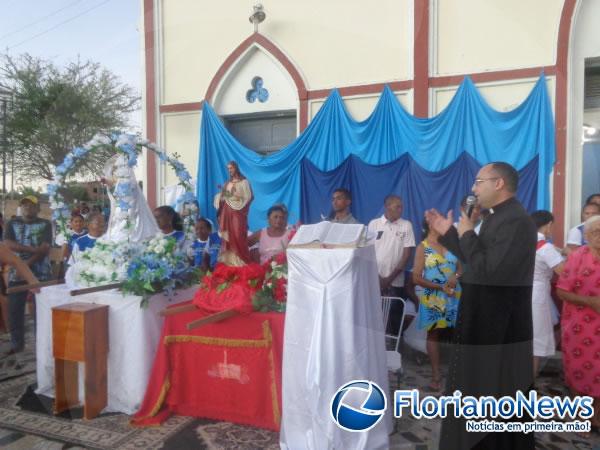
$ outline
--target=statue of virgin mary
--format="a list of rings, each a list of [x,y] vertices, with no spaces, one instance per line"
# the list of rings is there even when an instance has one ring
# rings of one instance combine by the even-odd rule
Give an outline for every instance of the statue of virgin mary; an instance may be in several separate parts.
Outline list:
[[[103,171],[104,181],[107,185],[111,209],[106,232],[96,241],[111,244],[105,257],[95,258],[92,262],[84,257],[71,261],[72,265],[67,270],[65,276],[66,283],[70,288],[85,287],[115,281],[111,274],[116,271],[119,275],[115,278],[120,281],[126,278],[126,267],[136,248],[135,244],[156,236],[159,230],[153,215],[142,192],[137,183],[133,168],[128,166],[128,159],[126,155],[120,154],[111,158],[106,164]],[[102,282],[90,281],[90,277]],[[86,273],[86,277],[82,277],[82,273]],[[119,249],[116,252],[110,249]]]
[[[156,235],[159,230],[151,210],[140,188],[137,183],[133,168],[129,167],[127,156],[120,154],[111,158],[104,167],[104,178],[107,188],[111,209],[106,232],[101,238],[105,241],[118,241],[129,240],[134,243],[143,241]]]

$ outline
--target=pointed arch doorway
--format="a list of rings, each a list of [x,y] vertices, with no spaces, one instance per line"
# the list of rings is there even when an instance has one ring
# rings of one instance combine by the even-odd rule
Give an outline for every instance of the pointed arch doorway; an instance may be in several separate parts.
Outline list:
[[[300,130],[301,105],[306,96],[305,85],[297,69],[278,47],[262,35],[255,33],[240,45],[225,61],[213,79],[205,97],[211,104],[230,132],[242,145],[262,155],[271,154],[286,146],[296,138]]]

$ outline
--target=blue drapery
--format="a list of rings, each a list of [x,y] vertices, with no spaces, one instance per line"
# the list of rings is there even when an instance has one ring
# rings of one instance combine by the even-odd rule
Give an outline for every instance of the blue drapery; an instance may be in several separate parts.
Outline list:
[[[367,222],[376,205],[379,209],[382,203],[371,205],[367,192],[372,192],[371,185],[390,190],[379,195],[396,192],[405,198],[406,214],[424,210],[428,206],[436,206],[442,210],[455,205],[459,198],[468,192],[478,167],[493,161],[507,161],[522,172],[530,173],[534,184],[527,183],[527,189],[520,191],[521,199],[532,209],[549,209],[549,178],[555,159],[554,125],[545,78],[542,74],[526,100],[511,112],[494,111],[483,99],[470,79],[465,78],[449,105],[438,115],[429,119],[419,119],[406,112],[389,88],[385,87],[373,112],[366,120],[358,122],[348,115],[338,90],[334,90],[304,132],[293,142],[275,154],[264,157],[244,147],[230,135],[210,105],[204,103],[200,134],[200,153],[198,173],[198,196],[202,214],[214,220],[216,212],[212,206],[212,198],[227,178],[226,163],[235,159],[252,185],[255,198],[250,211],[250,229],[257,229],[265,225],[267,209],[276,202],[283,202],[289,207],[291,223],[301,218],[305,222],[314,220],[303,207],[314,200],[305,193],[317,191],[310,189],[316,178],[308,176],[308,164],[321,173],[337,170],[356,173],[363,169],[375,174],[368,178],[355,178],[352,185],[356,215]],[[423,179],[437,180],[452,197],[434,205],[428,202],[430,189]],[[333,185],[324,186],[316,185],[319,198],[330,198]],[[319,199],[318,209],[326,207]],[[384,177],[393,177],[386,182],[380,178]],[[370,206],[363,210],[361,204]]]
[[[351,207],[353,215],[361,222],[367,224],[370,220],[383,214],[383,202],[386,195],[393,194],[400,196],[403,200],[403,217],[413,224],[417,239],[425,210],[434,207],[444,212],[453,208],[457,221],[460,202],[463,196],[469,193],[473,180],[481,166],[468,153],[463,153],[456,161],[446,168],[436,172],[427,171],[421,167],[407,154],[390,163],[378,166],[366,164],[355,156],[351,156],[337,168],[331,171],[322,171],[306,159],[302,162],[301,216],[309,223],[317,222],[331,213],[331,192],[340,187],[348,189],[352,192],[353,200]],[[517,196],[528,210],[532,211],[536,209],[537,172],[538,158],[534,157],[519,173],[520,182]]]

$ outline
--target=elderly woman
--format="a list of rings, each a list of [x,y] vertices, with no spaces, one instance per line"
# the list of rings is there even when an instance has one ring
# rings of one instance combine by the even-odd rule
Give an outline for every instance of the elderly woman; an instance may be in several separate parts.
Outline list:
[[[557,283],[557,292],[564,302],[561,320],[563,360],[565,381],[573,393],[594,397],[595,416],[591,421],[592,426],[600,426],[600,360],[600,337],[598,333],[600,320],[600,216],[594,216],[584,221],[584,235],[587,243],[570,254]]]
[[[284,252],[289,242],[289,232],[287,228],[288,211],[284,204],[275,204],[267,211],[268,227],[260,230],[252,234],[248,239],[248,243],[251,247],[258,242],[258,248],[260,263],[264,263],[277,254]]]

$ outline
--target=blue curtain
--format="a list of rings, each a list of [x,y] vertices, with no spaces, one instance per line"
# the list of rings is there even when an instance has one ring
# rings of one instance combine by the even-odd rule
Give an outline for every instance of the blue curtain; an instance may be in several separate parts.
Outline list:
[[[549,176],[555,160],[554,126],[545,78],[542,74],[526,100],[514,110],[505,113],[493,110],[483,99],[470,79],[465,78],[449,105],[438,115],[429,119],[416,118],[405,111],[389,88],[385,87],[373,112],[366,120],[358,122],[351,118],[345,109],[339,92],[334,90],[304,132],[293,142],[275,154],[264,157],[244,147],[230,135],[210,105],[204,103],[200,133],[200,151],[197,192],[202,214],[214,220],[215,213],[211,200],[227,177],[226,162],[234,159],[252,184],[255,198],[250,211],[250,229],[257,229],[265,225],[267,209],[275,202],[284,202],[290,210],[290,223],[300,219],[311,221],[329,212],[327,205],[337,176],[342,181],[352,179],[356,216],[365,222],[374,216],[376,206],[366,201],[373,185],[383,194],[398,192],[404,197],[409,216],[428,205],[444,209],[455,205],[456,199],[468,192],[478,167],[493,161],[506,161],[535,179],[535,185],[527,184],[526,197],[520,197],[532,209],[549,209]],[[336,171],[330,184],[311,191],[311,177],[308,163],[321,172]],[[440,183],[444,190],[456,193],[453,197],[434,205],[429,202],[432,182]],[[373,175],[357,184],[361,170],[370,171]],[[305,206],[314,200],[320,210],[308,212]]]
[[[378,166],[366,164],[355,156],[351,156],[336,169],[329,171],[321,171],[307,159],[302,162],[301,216],[306,223],[314,223],[331,214],[331,192],[335,189],[341,187],[351,190],[353,199],[351,207],[353,215],[362,223],[367,224],[372,219],[382,215],[384,198],[390,193],[402,197],[404,206],[402,216],[413,224],[417,236],[426,209],[436,208],[444,212],[452,208],[457,219],[461,199],[470,192],[472,182],[481,166],[468,153],[463,153],[456,161],[446,168],[436,172],[428,171],[419,166],[409,155],[405,154],[395,161],[387,164]],[[538,174],[537,167],[539,158],[535,157],[519,172],[519,186],[517,197],[530,212],[536,209]]]

